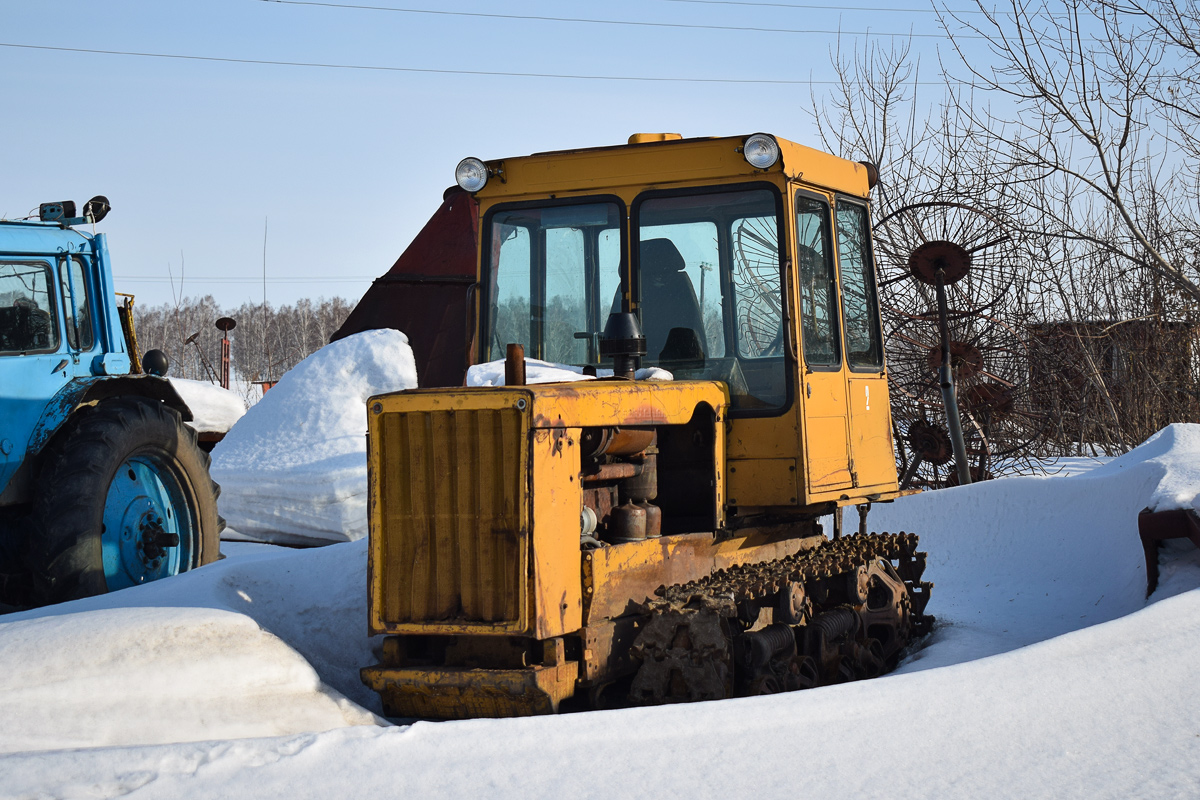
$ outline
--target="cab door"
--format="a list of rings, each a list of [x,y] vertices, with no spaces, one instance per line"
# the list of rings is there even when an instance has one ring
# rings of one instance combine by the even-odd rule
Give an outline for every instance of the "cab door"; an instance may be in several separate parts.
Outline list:
[[[61,307],[57,289],[56,266],[49,257],[0,257],[0,406],[0,492],[4,489],[26,456],[27,444],[48,402],[71,378],[71,360],[65,350],[60,327]]]
[[[93,272],[91,257],[82,253],[69,256],[58,256],[56,269],[65,343],[71,362],[67,369],[72,376],[78,378],[92,377],[96,373],[90,353],[95,349],[96,341],[95,325],[97,321],[93,312],[87,276]],[[103,305],[97,304],[98,308],[103,309]]]
[[[825,195],[798,189],[794,197],[795,245],[794,271],[798,285],[800,338],[801,342],[799,396],[803,419],[805,481],[808,498],[852,485],[850,441],[850,421],[847,409],[847,385],[843,365],[837,278],[831,230],[831,206]]]
[[[847,371],[851,467],[856,487],[874,487],[895,484],[897,480],[891,430],[890,403],[884,360],[873,256],[867,205],[838,196],[835,211],[835,227],[840,281],[844,352]]]

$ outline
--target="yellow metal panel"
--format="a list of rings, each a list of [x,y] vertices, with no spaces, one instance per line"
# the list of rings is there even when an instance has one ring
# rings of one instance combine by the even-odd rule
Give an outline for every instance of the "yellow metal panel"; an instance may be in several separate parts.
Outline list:
[[[456,405],[450,397],[392,395],[369,400],[370,461],[372,482],[370,569],[371,585],[370,623],[373,632],[458,632],[488,630],[520,633],[529,629],[528,586],[529,541],[527,436],[529,416],[518,404],[519,393],[493,392]]]
[[[533,666],[521,669],[489,669],[450,667],[397,667],[380,665],[363,668],[360,675],[366,685],[380,693],[386,714],[393,716],[444,719],[465,719],[479,717],[504,717],[554,713],[562,700],[573,695],[579,669],[577,661],[547,666]]]
[[[504,181],[492,179],[476,196],[482,201],[500,197],[510,199],[515,195],[612,190],[622,186],[656,186],[683,181],[749,180],[765,173],[750,166],[738,150],[743,137],[732,137],[720,139],[694,139],[541,154],[489,162],[489,166],[503,171]]]
[[[476,196],[484,204],[495,199],[512,200],[515,196],[599,192],[617,193],[619,188],[630,187],[635,191],[687,182],[725,183],[761,179],[783,175],[808,184],[862,197],[868,195],[866,170],[862,165],[777,137],[781,150],[780,162],[765,170],[754,169],[745,160],[740,148],[746,136],[686,139],[547,153],[488,161],[489,165],[497,174]]]
[[[891,427],[889,394],[886,376],[882,375],[851,376],[849,383],[851,442],[854,467],[859,487],[889,486],[894,489],[897,485],[897,477]]]
[[[808,486],[811,494],[815,495],[821,492],[851,486],[852,481],[850,473],[847,418],[843,416],[807,418],[805,448]]]
[[[729,505],[744,507],[796,505],[799,497],[796,459],[758,459],[730,460],[728,467],[727,487]]]
[[[542,640],[577,631],[582,625],[582,591],[579,564],[579,540],[582,494],[580,482],[579,428],[542,428],[531,432],[530,459],[532,465],[534,600],[535,635]]]
[[[727,391],[723,384],[714,381],[636,382],[614,379],[539,385],[528,387],[533,405],[532,426],[536,428],[551,427],[555,428],[601,426],[642,426],[686,423],[691,419],[697,407],[702,403],[722,417],[728,401]]]
[[[728,450],[730,459],[750,458],[795,458],[800,437],[798,407],[794,403],[792,408],[777,417],[737,418],[732,421],[728,436]]]
[[[866,198],[868,194],[867,170],[863,165],[787,140],[777,139],[780,146],[784,172],[788,177],[812,186]]]

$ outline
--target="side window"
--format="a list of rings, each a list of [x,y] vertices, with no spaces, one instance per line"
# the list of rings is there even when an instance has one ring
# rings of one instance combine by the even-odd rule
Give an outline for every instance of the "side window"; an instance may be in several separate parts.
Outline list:
[[[828,205],[823,201],[797,193],[796,200],[797,266],[800,285],[800,311],[805,362],[811,366],[837,366],[840,362],[836,282],[830,242]]]
[[[59,260],[60,293],[63,298],[66,311],[66,334],[68,343],[71,348],[81,350],[90,350],[94,343],[94,336],[85,276],[82,265],[77,258]]]
[[[0,353],[13,355],[31,352],[52,352],[58,348],[59,339],[52,289],[52,275],[50,265],[45,262],[0,262]]]
[[[575,333],[588,331],[584,231],[576,228],[550,228],[545,231],[546,264],[545,297],[543,321],[543,359],[556,363],[571,364],[582,364],[588,361],[588,343],[586,338],[575,338]]]
[[[496,210],[489,215],[491,244],[489,295],[485,321],[484,360],[503,359],[507,343],[522,343],[527,356],[565,364],[582,365],[599,362],[598,338],[608,317],[609,302],[620,282],[621,246],[620,209],[616,203],[586,203]]]
[[[836,212],[836,229],[838,245],[838,255],[842,285],[842,302],[847,360],[851,367],[881,369],[883,365],[882,350],[880,340],[877,298],[875,288],[873,259],[870,242],[870,232],[866,207],[856,204],[839,202]]]
[[[529,355],[533,355],[531,346],[530,283],[532,257],[530,231],[527,227],[497,223],[493,227],[493,248],[494,282],[492,288],[490,325],[491,331],[488,346],[492,358],[503,358],[507,343],[521,343]]]

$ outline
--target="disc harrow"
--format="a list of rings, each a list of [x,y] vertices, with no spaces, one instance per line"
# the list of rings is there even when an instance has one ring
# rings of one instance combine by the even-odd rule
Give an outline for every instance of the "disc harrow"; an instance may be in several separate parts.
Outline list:
[[[661,587],[646,608],[648,616],[631,649],[640,666],[631,686],[631,700],[639,705],[716,699],[729,696],[776,693],[876,676],[894,668],[907,644],[929,632],[934,619],[924,613],[932,584],[922,580],[927,554],[917,551],[917,534],[888,533],[848,535],[777,561],[733,566],[689,583]]]

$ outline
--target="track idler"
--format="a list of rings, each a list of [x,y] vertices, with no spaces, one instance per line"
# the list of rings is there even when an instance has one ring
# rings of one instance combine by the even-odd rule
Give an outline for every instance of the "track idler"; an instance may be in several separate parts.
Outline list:
[[[778,561],[732,567],[698,581],[659,589],[660,598],[647,606],[649,616],[631,649],[640,666],[633,680],[630,700],[638,704],[654,704],[788,691],[877,676],[895,667],[906,645],[929,630],[934,620],[923,613],[932,584],[922,581],[926,554],[916,552],[917,536],[903,533],[848,536]]]

